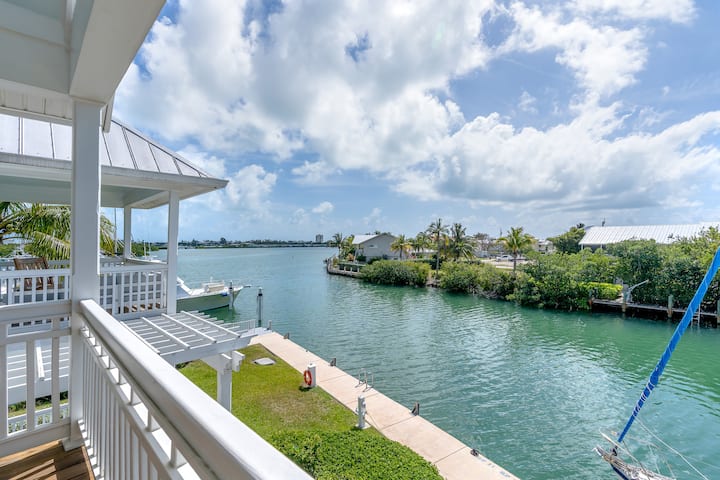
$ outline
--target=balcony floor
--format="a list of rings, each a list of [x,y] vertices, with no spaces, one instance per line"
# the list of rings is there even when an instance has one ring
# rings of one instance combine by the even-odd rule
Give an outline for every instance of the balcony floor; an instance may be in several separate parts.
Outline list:
[[[35,479],[52,480],[95,480],[84,446],[65,452],[60,442],[52,442],[47,444],[6,457],[0,459],[0,479],[15,480],[31,480]]]

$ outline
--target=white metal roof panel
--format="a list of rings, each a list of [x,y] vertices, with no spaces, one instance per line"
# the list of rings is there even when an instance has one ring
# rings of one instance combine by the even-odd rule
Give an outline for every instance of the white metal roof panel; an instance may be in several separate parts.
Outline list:
[[[49,123],[28,119],[23,123],[22,134],[22,154],[34,156],[38,157],[53,158],[52,137]]]
[[[135,169],[135,167],[122,126],[116,122],[112,122],[109,133],[108,132],[103,135],[106,141],[110,162],[111,166],[130,169]]]
[[[6,115],[0,115],[0,152],[3,152],[15,154],[19,154],[19,123],[17,118]]]
[[[352,244],[355,245],[359,245],[377,237],[379,236],[377,235],[355,235]]]
[[[150,143],[150,148],[153,155],[157,163],[160,172],[167,173],[176,174],[178,173],[178,169],[171,155],[165,151]]]
[[[52,124],[53,146],[54,158],[64,160],[70,161],[72,157],[72,130],[70,126],[58,124]]]
[[[705,230],[711,227],[719,228],[720,223],[705,222],[697,224],[655,225],[621,226],[594,226],[589,228],[579,245],[588,246],[607,245],[629,240],[652,240],[662,244],[670,244],[682,238],[692,238],[698,236]]]
[[[150,149],[149,143],[140,137],[132,131],[126,130],[126,137],[138,170],[149,171],[159,171]]]

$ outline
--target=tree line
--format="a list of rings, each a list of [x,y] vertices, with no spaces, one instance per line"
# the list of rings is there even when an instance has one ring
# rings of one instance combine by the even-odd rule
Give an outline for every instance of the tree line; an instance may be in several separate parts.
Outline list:
[[[400,262],[396,261],[377,262],[363,270],[363,278],[368,282],[401,285],[423,285],[431,275],[436,278],[439,286],[449,291],[480,295],[491,298],[513,301],[521,305],[564,310],[586,310],[590,308],[590,298],[617,300],[625,289],[643,283],[632,291],[632,302],[665,306],[686,307],[705,273],[715,252],[720,246],[720,231],[710,228],[697,237],[679,239],[671,244],[659,244],[651,240],[630,240],[593,251],[579,248],[581,223],[560,236],[559,247],[554,253],[541,254],[530,249],[533,239],[519,227],[510,229],[507,235],[499,239],[516,260],[522,253],[529,260],[521,265],[514,264],[512,272],[497,268],[491,263],[483,262],[468,254],[454,254],[452,247],[453,231],[443,229],[442,221],[437,221],[428,228],[428,237],[440,253],[423,267],[418,267],[418,260]],[[720,283],[716,278],[711,283],[702,308],[714,312],[720,300]]]

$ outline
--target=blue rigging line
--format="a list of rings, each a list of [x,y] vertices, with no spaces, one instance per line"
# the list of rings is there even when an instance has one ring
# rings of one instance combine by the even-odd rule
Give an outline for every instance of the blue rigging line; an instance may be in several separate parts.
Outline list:
[[[621,434],[618,436],[617,443],[621,443],[623,440],[645,402],[657,384],[674,350],[690,323],[708,289],[709,285],[720,267],[720,248],[718,248],[712,262],[675,331],[658,363],[652,373],[630,417]]]

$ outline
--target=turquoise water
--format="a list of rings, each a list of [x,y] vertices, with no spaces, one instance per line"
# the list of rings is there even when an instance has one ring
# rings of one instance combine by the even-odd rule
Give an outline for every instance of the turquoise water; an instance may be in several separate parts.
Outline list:
[[[322,261],[335,250],[320,248],[286,248],[282,249],[256,249],[180,250],[179,274],[190,284],[216,278],[263,286],[266,316],[280,334],[290,332],[292,340],[327,359],[337,357],[337,365],[352,374],[363,367],[374,373],[376,388],[409,408],[418,400],[422,415],[524,480],[615,478],[591,449],[602,441],[598,432],[621,429],[675,325],[608,315],[570,314],[526,309],[507,303],[423,289],[372,286],[350,278],[326,275]],[[685,334],[661,382],[641,413],[640,420],[670,445],[684,454],[709,478],[720,478],[720,461],[716,460],[720,441],[720,331],[691,329]],[[641,445],[637,451],[651,465],[659,458],[668,460],[677,478],[698,478],[674,455],[658,457]],[[255,288],[241,291],[234,314],[238,319],[255,318]],[[635,426],[630,435],[646,439],[641,425]]]

